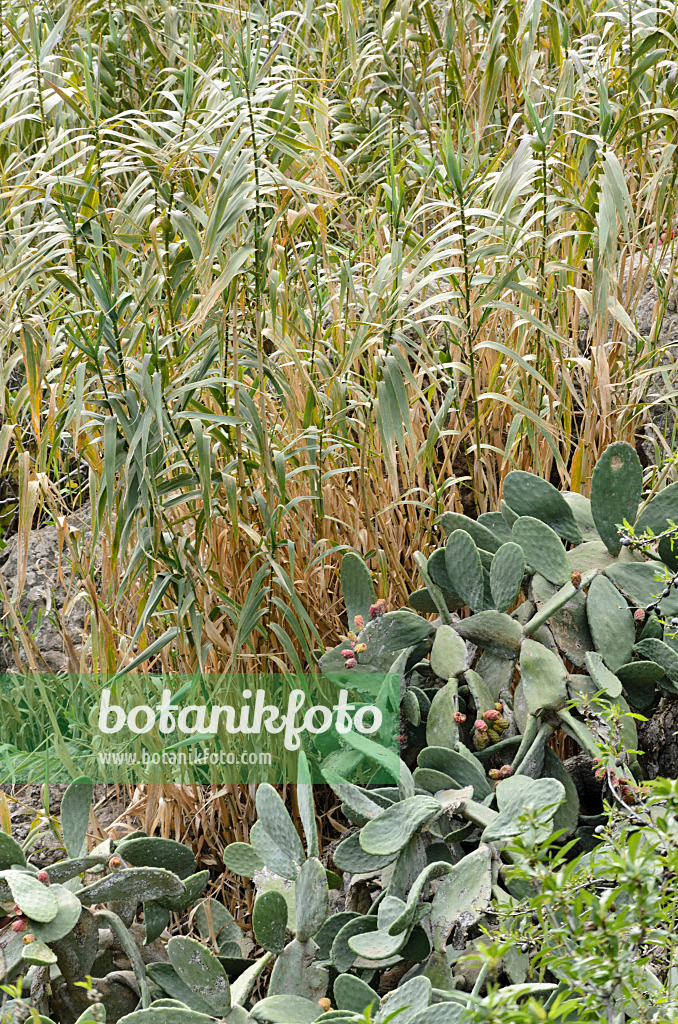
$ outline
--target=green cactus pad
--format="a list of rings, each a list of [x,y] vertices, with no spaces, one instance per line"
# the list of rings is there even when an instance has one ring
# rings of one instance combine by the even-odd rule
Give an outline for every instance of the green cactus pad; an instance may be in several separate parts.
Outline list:
[[[436,632],[431,653],[431,667],[434,673],[440,678],[447,679],[457,676],[463,672],[467,663],[466,645],[455,629],[448,625],[441,625]]]
[[[520,624],[509,616],[498,611],[486,610],[461,621],[454,627],[463,639],[483,648],[498,656],[509,658],[518,656],[522,638],[522,630]]]
[[[348,941],[350,947],[356,955],[364,960],[379,962],[386,961],[398,954],[406,944],[410,934],[405,932],[392,936],[386,930],[379,929],[365,933],[352,936]]]
[[[341,841],[334,851],[333,859],[337,868],[342,871],[347,871],[353,874],[371,874],[376,873],[394,861],[398,851],[385,855],[377,856],[366,853],[359,844],[359,833],[355,832]]]
[[[570,579],[571,573],[567,552],[556,532],[543,522],[536,518],[528,516],[521,516],[514,525],[512,531],[513,540],[521,548],[527,563],[536,568],[544,577],[557,586],[562,586]]]
[[[270,891],[260,894],[255,901],[252,918],[252,923],[255,937],[258,944],[263,948],[275,953],[281,953],[284,948],[288,914],[286,901],[280,892]]]
[[[441,747],[427,746],[421,751],[418,757],[418,765],[423,769],[431,769],[445,774],[452,777],[460,789],[470,785],[474,791],[474,800],[484,800],[492,791],[492,787],[488,780],[477,759],[465,746],[461,745],[456,751]]]
[[[44,943],[38,940],[23,946],[22,958],[26,964],[43,967],[48,967],[57,963],[57,955]]]
[[[258,820],[274,841],[286,850],[296,864],[301,865],[305,858],[304,849],[297,831],[279,794],[271,785],[265,783],[258,786],[256,794],[256,805]]]
[[[3,876],[9,886],[14,901],[25,915],[33,921],[44,923],[52,921],[58,912],[58,901],[51,888],[38,880],[32,875],[22,871],[9,869],[3,872]]]
[[[600,540],[586,542],[569,550],[568,555],[572,572],[578,572],[583,575],[593,569],[601,570],[614,562],[614,558]]]
[[[612,671],[629,661],[635,640],[635,627],[633,615],[624,598],[610,580],[601,575],[595,577],[591,583],[588,591],[586,608],[589,627],[596,650],[600,653],[608,668]]]
[[[498,784],[497,793],[500,809],[499,815],[485,829],[482,836],[483,842],[500,842],[519,835],[524,827],[520,819],[525,812],[532,812],[529,816],[531,820],[539,824],[545,824],[553,818],[556,810],[565,799],[566,795],[564,785],[555,779],[547,778],[535,780],[523,775],[508,779]],[[502,801],[502,790],[506,798]]]
[[[497,610],[505,612],[516,599],[520,591],[525,570],[525,562],[522,548],[519,544],[508,542],[499,547],[494,557],[490,571],[490,584],[493,601]]]
[[[274,840],[258,819],[250,829],[250,842],[253,848],[268,869],[281,877],[292,881],[296,880],[301,861],[294,860],[291,854]],[[298,855],[298,850],[294,852]]]
[[[634,660],[620,667],[615,673],[624,687],[653,687],[665,674],[665,668],[657,662],[652,660]]]
[[[490,530],[495,536],[500,545],[511,540],[511,531],[504,518],[500,512],[487,512],[481,514],[478,518],[478,523]]]
[[[621,542],[617,527],[625,520],[631,524],[635,521],[643,487],[643,475],[641,463],[634,449],[626,442],[615,442],[607,447],[595,465],[592,476],[591,495],[591,511],[599,534],[609,551],[614,555],[620,554]]]
[[[76,925],[82,913],[82,905],[79,897],[64,886],[57,884],[50,886],[50,892],[56,898],[58,906],[56,915],[48,922],[43,923],[31,922],[31,930],[37,940],[47,943],[56,942],[68,935]]]
[[[562,496],[570,508],[580,531],[584,542],[593,541],[600,543],[599,536],[592,514],[590,499],[577,492],[569,491],[562,491]]]
[[[476,666],[477,670],[485,681],[495,701],[498,701],[501,692],[510,689],[515,669],[516,658],[505,658],[492,654],[489,650],[484,650]]]
[[[173,840],[156,837],[143,837],[117,843],[115,847],[115,853],[128,863],[135,867],[159,867],[173,872],[182,879],[194,873],[196,866],[195,858],[189,847]]]
[[[340,799],[356,823],[363,824],[367,821],[378,816],[389,802],[382,799],[378,802],[372,799],[368,791],[349,783],[336,773],[330,770],[324,770],[322,774],[326,781]]]
[[[97,903],[126,901],[131,900],[138,902],[181,896],[185,891],[183,884],[173,873],[160,868],[129,868],[120,870],[101,879],[82,889],[79,893],[80,900],[86,906]]]
[[[180,897],[161,899],[157,901],[158,905],[169,911],[178,912],[186,910],[195,903],[204,892],[209,880],[209,870],[203,870],[183,879],[185,891]]]
[[[440,519],[440,523],[448,536],[459,530],[466,532],[473,540],[477,547],[491,554],[497,551],[501,543],[494,532],[478,520],[474,520],[462,514],[448,512],[443,514]]]
[[[268,997],[254,1004],[250,1014],[255,1021],[271,1022],[269,1024],[311,1024],[320,1015],[321,1011],[317,1003],[300,996],[287,994],[281,994]]]
[[[464,1024],[468,1019],[468,1012],[466,1008],[466,1001],[461,1003],[454,1001],[448,996],[441,1002],[435,1003],[426,1009],[418,1013],[410,1019],[409,1024]]]
[[[416,727],[421,723],[421,707],[416,695],[409,688],[404,694],[401,703],[401,710],[403,715],[407,722]]]
[[[528,712],[533,715],[544,709],[556,708],[565,704],[567,700],[567,674],[561,659],[535,640],[527,639],[523,644],[520,657],[521,679],[524,697]]]
[[[655,578],[658,571],[661,575],[661,565],[652,561],[647,562],[613,562],[602,571],[634,605],[643,608],[659,599],[666,583]],[[674,589],[670,595],[660,600],[659,611],[661,615],[670,617],[678,614],[678,590]]]
[[[354,630],[354,618],[361,615],[366,622],[369,617],[369,610],[375,599],[375,590],[369,569],[361,556],[353,552],[349,552],[342,557],[340,574],[342,592],[347,613],[349,630]]]
[[[75,780],[68,787],[63,797],[61,807],[61,821],[62,833],[68,856],[74,858],[80,856],[85,841],[93,792],[93,781],[84,775]]]
[[[478,548],[470,535],[462,530],[455,530],[448,539],[445,552],[447,574],[452,584],[453,591],[460,596],[464,603],[474,611],[482,610],[484,603],[484,581],[483,568]]]
[[[547,481],[530,473],[518,470],[510,472],[504,480],[503,489],[504,499],[514,514],[518,516],[529,516],[540,520],[549,526],[562,538],[574,544],[582,544],[583,538],[570,507],[560,492]]]
[[[638,641],[633,650],[644,658],[655,662],[663,668],[666,675],[672,683],[678,684],[678,654],[667,644],[663,641],[658,639],[647,639]]]
[[[170,912],[153,901],[144,902],[144,920],[145,934],[144,945],[149,945],[162,935],[169,923],[170,917]]]
[[[447,571],[446,558],[446,548],[442,547],[435,550],[428,559],[427,568],[429,574],[432,580],[444,593],[449,595],[461,604],[461,599],[454,589],[450,578]]]
[[[414,779],[418,788],[434,794],[442,790],[460,788],[456,780],[446,774],[431,768],[424,768],[418,767],[413,774]]]
[[[315,857],[311,857],[302,866],[297,880],[295,897],[296,905],[296,932],[298,941],[305,942],[309,939],[319,930],[327,916],[329,904],[329,893],[325,869],[319,860]]]
[[[607,668],[600,654],[596,652],[588,652],[586,656],[586,666],[595,686],[596,690],[603,691],[608,697],[615,698],[621,694],[622,690],[622,685],[617,675]]]
[[[410,979],[403,983],[389,993],[384,999],[380,1009],[374,1018],[375,1024],[384,1024],[391,1019],[392,1013],[398,1016],[394,1018],[404,1024],[409,1024],[414,1016],[429,1006],[432,994],[432,987],[428,978],[421,976]]]
[[[347,1010],[360,1015],[370,1006],[379,1003],[379,995],[365,982],[356,976],[348,974],[341,974],[335,979],[333,989],[335,1001],[339,1009]]]
[[[214,1024],[214,1018],[187,1008],[170,1008],[166,1007],[137,1010],[118,1019],[118,1024]]]
[[[495,701],[490,691],[481,675],[477,672],[472,670],[468,670],[464,677],[467,684],[472,695],[478,717],[482,716],[487,711],[494,708]]]
[[[357,935],[377,930],[377,916],[360,916],[345,923],[337,933],[332,944],[331,953],[332,964],[339,973],[347,972],[353,965],[358,955],[349,945],[349,940]]]
[[[198,941],[184,936],[170,938],[167,947],[170,962],[181,979],[189,988],[212,1007],[212,1011],[222,1016],[226,1016],[231,1008],[230,986],[225,972],[218,959]]]
[[[416,924],[424,906],[419,899],[428,895],[430,883],[450,873],[452,866],[448,861],[434,861],[426,866],[420,873],[410,889],[406,904],[400,912],[391,922],[388,931],[390,935],[396,935],[409,930]]]
[[[242,877],[251,878],[264,867],[264,863],[260,856],[255,852],[249,843],[235,842],[225,848],[222,857],[224,865],[228,870]]]
[[[505,500],[501,498],[500,503],[500,513],[508,529],[512,529],[513,524],[514,524],[520,516],[515,512],[514,512]]]
[[[364,825],[360,833],[360,844],[365,852],[375,855],[386,855],[401,850],[420,827],[440,814],[441,810],[440,804],[432,797],[417,794],[385,809],[380,816]]]
[[[318,962],[323,963],[330,961],[332,948],[335,939],[341,929],[349,922],[355,920],[360,919],[362,915],[356,912],[347,911],[343,911],[329,917],[314,937],[314,941],[317,947],[316,957]]]
[[[90,871],[94,868],[103,868],[110,858],[110,855],[92,855],[86,857],[69,859],[65,859],[47,867],[46,869],[51,883],[62,883],[86,872]]]
[[[439,885],[431,905],[430,925],[434,949],[443,950],[451,930],[462,916],[470,923],[476,920],[488,906],[492,892],[492,855],[489,846],[481,845],[478,849],[462,858],[452,869]]]
[[[269,996],[287,994],[297,995],[316,1002],[326,994],[329,978],[329,974],[327,970],[318,966],[315,961],[316,946],[312,939],[302,943],[295,939],[287,945],[283,953],[277,957],[270,977],[268,991]]]
[[[12,836],[4,832],[0,832],[0,870],[5,870],[15,866],[26,866],[26,861],[25,855],[21,847]]]
[[[428,714],[426,728],[426,740],[428,745],[439,746],[456,747],[458,738],[458,729],[453,717],[457,709],[457,681],[453,678],[435,694]]]
[[[357,659],[360,665],[386,656],[396,654],[405,649],[424,642],[433,634],[435,626],[406,608],[398,611],[389,612],[370,622],[362,633],[360,639],[366,643],[367,651]],[[393,662],[392,656],[383,667],[389,669]]]

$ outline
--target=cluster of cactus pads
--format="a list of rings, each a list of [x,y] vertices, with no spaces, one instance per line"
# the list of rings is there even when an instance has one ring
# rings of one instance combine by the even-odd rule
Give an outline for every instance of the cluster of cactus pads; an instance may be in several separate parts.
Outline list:
[[[634,712],[648,713],[662,695],[678,696],[678,547],[672,547],[678,519],[678,484],[667,486],[642,505],[643,473],[632,447],[618,442],[607,449],[593,472],[591,497],[561,492],[533,474],[517,471],[506,476],[501,510],[472,519],[451,512],[441,517],[447,543],[417,562],[425,586],[410,597],[411,608],[388,612],[376,597],[369,569],[355,553],[344,556],[341,577],[350,630],[344,642],[323,656],[320,667],[338,685],[374,693],[379,707],[393,699],[393,678],[399,682],[404,747],[399,758],[379,732],[371,738],[348,734],[318,751],[321,770],[353,827],[335,848],[329,872],[318,861],[309,784],[298,786],[298,806],[306,837],[305,850],[279,796],[269,787],[259,786],[251,844],[234,844],[225,851],[226,866],[258,884],[253,922],[256,940],[276,958],[267,995],[249,1013],[272,1024],[350,1024],[366,1013],[380,1024],[397,1012],[402,1024],[464,1024],[483,992],[483,973],[469,968],[500,907],[511,908],[526,895],[509,871],[512,839],[532,844],[554,833],[586,850],[597,842],[604,814],[583,812],[573,778],[548,742],[558,729],[570,736],[595,763],[608,800],[632,804],[640,777]],[[509,991],[553,1002],[567,986],[566,979],[541,984],[532,976],[527,951],[518,947],[507,952],[493,974]],[[348,890],[345,907],[330,915],[327,898],[336,872]],[[380,998],[390,971],[398,977],[397,987]]]
[[[14,985],[17,993],[0,1007],[2,1024],[118,1024],[208,1024],[215,1019],[233,1024],[248,1024],[245,1004],[266,962],[246,957],[247,937],[220,902],[202,898],[210,872],[198,871],[191,850],[180,843],[137,832],[116,843],[108,840],[88,853],[86,839],[93,789],[90,780],[79,779],[69,786],[62,800],[61,821],[63,843],[68,856],[40,871],[26,858],[39,836],[33,832],[22,846],[6,831],[0,831],[0,900],[4,915],[0,938],[0,981]],[[183,935],[160,941],[173,913],[193,909],[193,923],[205,943]]]
[[[13,838],[0,832],[0,895],[8,918],[0,940],[6,982],[25,975],[15,1006],[19,1022],[27,997],[42,1024],[117,1024],[313,1024],[384,1024],[397,1014],[400,1024],[465,1024],[482,998],[487,970],[479,953],[500,908],[515,909],[526,894],[509,870],[517,836],[528,846],[556,833],[586,847],[596,843],[601,814],[583,814],[576,786],[548,740],[561,729],[595,759],[609,799],[631,804],[640,775],[633,710],[648,714],[661,695],[678,696],[678,548],[672,546],[678,512],[678,484],[667,486],[642,505],[643,475],[636,454],[628,444],[612,444],[594,469],[590,501],[521,471],[507,474],[501,510],[472,520],[450,512],[442,517],[447,543],[418,562],[425,587],[410,597],[411,608],[388,612],[376,597],[367,565],[353,553],[343,557],[342,584],[351,631],[344,642],[321,659],[322,670],[339,687],[369,682],[377,704],[400,717],[406,749],[391,750],[386,733],[341,735],[313,753],[352,827],[321,861],[309,762],[301,752],[295,799],[299,830],[275,788],[259,785],[249,843],[233,843],[223,854],[227,870],[253,880],[257,893],[251,920],[257,955],[249,960],[244,934],[222,905],[210,899],[199,902],[192,918],[204,942],[178,936],[159,943],[172,911],[184,911],[202,898],[207,881],[185,846],[140,834],[84,852],[92,786],[74,783],[63,798],[62,827],[68,858],[38,873]],[[532,976],[528,951],[516,945],[493,962],[492,979],[517,999],[527,995],[548,1005],[567,990],[567,978]],[[133,923],[143,906],[143,925]]]

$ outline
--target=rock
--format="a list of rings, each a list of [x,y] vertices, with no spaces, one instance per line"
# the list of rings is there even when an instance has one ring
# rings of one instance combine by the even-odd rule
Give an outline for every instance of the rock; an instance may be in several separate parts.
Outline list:
[[[647,721],[639,724],[638,730],[640,747],[645,752],[639,761],[650,780],[659,776],[674,779],[678,778],[678,700],[664,697],[652,717]]]
[[[73,661],[73,654],[81,647],[89,608],[80,595],[70,561],[68,549],[55,525],[44,525],[30,532],[28,543],[26,576],[21,594],[17,595],[19,571],[19,536],[12,537],[0,554],[0,570],[10,597],[14,601],[18,598],[17,612],[27,633],[32,636],[39,656],[35,658],[39,670],[55,672],[79,668]],[[18,668],[17,660],[27,662],[26,651],[21,652],[22,643],[10,618],[5,613],[4,628],[14,639],[0,639],[0,672]],[[85,542],[91,533],[91,511],[88,505],[68,514],[67,523],[69,530],[84,533]],[[64,642],[64,630],[71,641],[72,653]]]

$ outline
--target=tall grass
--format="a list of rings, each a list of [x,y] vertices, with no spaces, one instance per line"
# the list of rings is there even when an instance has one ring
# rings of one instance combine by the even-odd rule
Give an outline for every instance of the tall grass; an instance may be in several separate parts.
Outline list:
[[[91,498],[98,559],[88,559],[68,536],[91,611],[91,630],[77,667],[113,673],[124,665],[193,670],[305,668],[341,625],[334,567],[341,549],[353,546],[369,556],[385,597],[400,603],[412,587],[414,551],[433,543],[436,518],[444,508],[480,512],[496,506],[503,475],[514,466],[535,469],[562,486],[585,491],[598,451],[613,439],[635,439],[648,386],[659,360],[658,332],[676,266],[671,240],[675,196],[678,33],[669,3],[452,1],[207,3],[115,0],[43,4],[17,0],[2,7],[0,41],[0,353],[0,455],[19,492],[22,540],[41,501],[56,513],[70,501]],[[648,279],[660,284],[654,332],[641,338],[633,313]]]

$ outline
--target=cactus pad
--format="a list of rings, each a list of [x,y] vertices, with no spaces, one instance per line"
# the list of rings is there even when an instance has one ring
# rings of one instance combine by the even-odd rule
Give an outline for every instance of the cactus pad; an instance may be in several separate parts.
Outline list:
[[[537,714],[541,709],[563,707],[567,700],[567,674],[562,662],[558,657],[537,641],[528,639],[523,643],[520,658],[522,688],[527,709],[530,714]]]
[[[310,1024],[321,1014],[317,1003],[300,996],[287,994],[272,995],[256,1003],[249,1013],[255,1021],[271,1022],[269,1024]]]
[[[592,580],[588,592],[586,609],[590,632],[596,649],[601,655],[607,667],[613,671],[630,660],[635,638],[635,627],[633,615],[624,598],[610,580],[601,574]]]
[[[482,522],[457,513],[444,513],[440,519],[440,523],[449,537],[453,532],[461,530],[469,534],[478,548],[492,554],[498,549],[501,543],[495,532]]]
[[[463,917],[469,924],[476,920],[488,906],[492,891],[492,856],[490,848],[482,844],[478,849],[462,858],[452,869],[441,882],[432,901],[430,921],[434,948],[440,950],[444,949],[448,937],[455,924]]]
[[[367,622],[370,607],[375,601],[375,591],[370,572],[363,558],[353,552],[349,552],[342,557],[340,573],[342,592],[347,613],[349,630],[354,628],[354,620],[356,616],[362,616]]]
[[[319,860],[315,857],[311,857],[302,866],[297,880],[295,897],[296,907],[296,927],[297,939],[301,942],[305,942],[309,939],[320,929],[327,915],[329,904],[329,894],[325,869]]]
[[[455,530],[448,539],[445,552],[445,558],[447,574],[452,584],[453,591],[474,611],[482,610],[484,602],[484,579],[482,562],[478,549],[472,537],[463,530]]]
[[[506,611],[515,600],[519,594],[525,570],[525,561],[523,551],[519,544],[509,542],[500,546],[495,554],[490,571],[490,585],[493,602],[498,611]]]
[[[355,832],[341,841],[334,851],[333,859],[336,866],[340,871],[347,871],[357,874],[369,874],[376,873],[394,861],[398,851],[385,855],[375,855],[366,853],[361,847],[359,839],[359,833]]]
[[[179,976],[191,990],[207,1002],[218,1015],[226,1016],[231,1008],[230,986],[225,972],[218,959],[199,942],[187,937],[173,937],[168,944],[167,949],[171,964]]]
[[[634,449],[626,442],[615,442],[607,447],[595,465],[592,476],[591,495],[591,510],[599,535],[612,555],[617,555],[621,548],[621,541],[617,527],[625,520],[631,524],[635,522],[643,485],[643,475],[641,463]]]
[[[226,868],[236,874],[250,879],[265,866],[263,861],[249,843],[236,842],[226,847],[223,854],[223,863]]]
[[[31,929],[37,940],[47,943],[56,942],[68,935],[76,925],[82,913],[82,907],[79,897],[64,886],[57,884],[50,886],[50,891],[57,901],[57,911],[54,917],[48,922],[42,923],[32,922]]]
[[[431,668],[438,677],[445,679],[449,679],[462,673],[466,667],[467,661],[466,645],[455,629],[448,625],[441,625],[436,632],[431,653]]]
[[[258,944],[269,951],[280,954],[284,948],[288,914],[286,901],[282,895],[274,890],[260,894],[255,901],[252,918],[254,934]]]
[[[93,787],[91,779],[83,776],[73,781],[68,787],[63,796],[61,807],[61,820],[63,839],[69,857],[79,857],[82,852],[89,820],[89,814],[92,801]]]
[[[159,867],[173,872],[181,878],[191,875],[195,870],[196,864],[195,859],[190,848],[174,840],[155,837],[143,837],[116,843],[115,853],[128,863],[135,867]]]
[[[622,690],[622,685],[616,674],[615,674],[607,668],[600,654],[596,652],[588,652],[586,656],[586,666],[595,686],[596,690],[603,691],[608,697],[615,698],[621,694]]]
[[[485,610],[456,624],[456,630],[463,639],[483,648],[498,656],[509,658],[516,658],[519,652],[522,638],[522,630],[520,624],[514,619],[504,613],[491,610]]]
[[[130,868],[120,870],[93,883],[79,892],[79,897],[82,903],[87,906],[97,903],[133,900],[139,902],[162,899],[166,897],[178,897],[184,894],[185,888],[180,880],[170,872],[160,868]]]
[[[26,866],[26,861],[25,855],[21,847],[12,836],[3,831],[0,831],[0,870],[5,870],[13,866]]]
[[[11,869],[3,872],[3,876],[9,886],[14,901],[25,915],[34,921],[44,923],[52,921],[58,912],[58,901],[51,888],[39,881],[32,875],[26,872]]]
[[[367,823],[360,832],[360,844],[365,852],[376,855],[386,855],[401,850],[420,827],[441,813],[441,805],[432,797],[421,795],[415,795],[385,809],[379,817]]]
[[[338,1008],[361,1014],[371,1005],[379,1002],[379,996],[367,983],[354,975],[346,974],[339,974],[335,980],[333,990],[336,1004]]]
[[[458,730],[453,716],[457,710],[457,685],[456,680],[451,680],[435,694],[429,710],[426,727],[426,736],[427,744],[437,746],[446,746],[452,748],[456,747],[458,736]]]
[[[556,532],[540,520],[529,516],[522,516],[517,520],[512,529],[513,540],[522,549],[526,562],[540,572],[548,580],[557,586],[562,586],[570,579],[571,571],[567,552]]]
[[[527,472],[521,471],[512,471],[505,478],[503,488],[504,499],[516,516],[529,516],[540,520],[548,525],[562,538],[574,544],[581,544],[583,539],[571,508],[560,492],[547,481]]]

